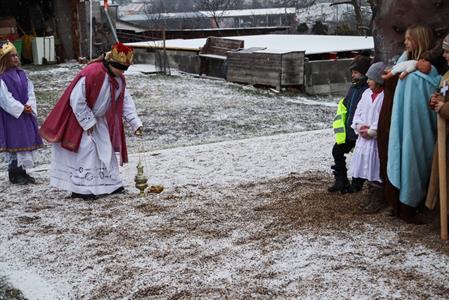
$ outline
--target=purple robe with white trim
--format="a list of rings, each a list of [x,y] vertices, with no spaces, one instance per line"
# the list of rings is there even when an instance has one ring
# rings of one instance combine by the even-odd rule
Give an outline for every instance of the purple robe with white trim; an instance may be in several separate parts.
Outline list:
[[[36,117],[31,113],[22,113],[17,118],[0,107],[0,152],[14,152],[33,151],[43,146],[42,140],[38,133],[38,126]],[[0,75],[0,78],[5,84],[9,92],[15,100],[24,105],[28,102],[28,80],[24,71],[17,68],[12,68]]]

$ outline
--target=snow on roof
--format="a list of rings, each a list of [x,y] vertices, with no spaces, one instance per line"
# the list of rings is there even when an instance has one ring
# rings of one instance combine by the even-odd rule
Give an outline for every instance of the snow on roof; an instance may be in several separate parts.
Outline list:
[[[140,27],[127,23],[119,21],[117,21],[116,24],[116,29],[119,30],[124,30],[133,31],[137,33],[144,32],[148,30],[149,29]]]
[[[159,19],[182,18],[211,17],[212,17],[212,13],[208,11],[187,12],[171,13],[163,13],[145,14],[145,4],[131,4],[119,9],[119,15],[121,16],[121,20],[126,21],[141,21],[151,19]],[[215,12],[215,16],[226,17],[240,17],[245,16],[268,15],[272,15],[295,14],[297,10],[293,7],[287,7],[285,8],[276,8],[254,9],[235,10],[219,11]],[[131,5],[137,10],[130,10]]]
[[[274,8],[252,9],[231,10],[221,11],[216,11],[215,15],[223,17],[239,17],[243,16],[266,15],[276,15],[289,14],[293,14],[297,13],[295,7],[285,7],[283,8]],[[210,11],[202,11],[202,12],[210,17],[212,16],[212,15]]]
[[[282,51],[305,51],[305,55],[333,52],[339,52],[370,49],[374,49],[374,42],[372,37],[354,36],[309,35],[270,35],[239,36],[228,37],[234,39],[244,40],[245,48],[256,47],[265,47],[271,50]],[[193,39],[186,40],[180,39],[166,40],[166,49],[192,50],[197,51],[205,44],[207,38]],[[160,48],[162,45],[162,41],[149,41],[147,42],[126,43],[130,46],[139,48]]]
[[[119,6],[118,12],[119,10],[119,15],[128,15],[142,13],[140,12],[145,11],[145,7],[146,3],[130,3],[130,4],[123,6]]]

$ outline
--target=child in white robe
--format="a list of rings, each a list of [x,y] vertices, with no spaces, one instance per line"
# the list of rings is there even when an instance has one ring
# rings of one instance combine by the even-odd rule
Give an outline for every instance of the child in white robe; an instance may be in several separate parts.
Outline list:
[[[380,111],[382,106],[384,96],[382,75],[385,68],[385,64],[379,62],[372,65],[367,72],[368,82],[369,89],[365,90],[357,107],[353,120],[352,127],[359,136],[357,140],[352,158],[351,169],[350,173],[355,178],[362,178],[368,180],[370,186],[371,194],[368,201],[361,206],[366,213],[379,211],[382,207],[383,199],[382,200],[383,192],[380,175],[380,164],[377,141],[377,129]]]

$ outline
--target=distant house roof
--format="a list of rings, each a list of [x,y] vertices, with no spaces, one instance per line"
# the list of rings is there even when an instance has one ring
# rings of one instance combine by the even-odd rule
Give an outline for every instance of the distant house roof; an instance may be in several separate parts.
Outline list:
[[[124,15],[120,17],[120,20],[127,22],[152,20],[171,19],[181,19],[202,18],[206,18],[208,17],[204,14],[200,12],[192,12],[172,13],[168,13],[152,14],[150,13],[146,14],[141,12],[140,14],[134,15]]]
[[[145,3],[133,3],[123,7],[119,7],[119,13],[120,19],[126,22],[165,19],[172,19],[204,18],[208,18],[212,17],[212,13],[208,11],[187,12],[171,13],[145,13]],[[241,17],[245,16],[268,15],[272,15],[295,14],[297,10],[293,7],[289,7],[285,8],[276,8],[254,9],[233,10],[217,11],[215,15],[222,17]]]
[[[295,14],[296,12],[296,8],[294,7],[286,7],[282,8],[273,8],[253,9],[231,10],[221,11],[217,11],[216,14],[217,15],[224,17],[240,17],[244,16],[267,15],[274,15],[291,14]],[[209,16],[212,16],[211,12],[207,11],[203,11],[201,12]]]
[[[334,52],[342,52],[358,50],[369,50],[374,48],[374,42],[372,37],[354,36],[341,36],[319,35],[276,35],[236,36],[230,37],[233,39],[239,39],[244,40],[245,48],[258,47],[263,47],[273,51],[278,51],[282,52],[291,51],[305,51],[306,55]],[[204,45],[207,39],[203,38],[201,39],[192,39],[186,40],[180,39],[170,40],[166,40],[166,49],[177,49],[198,51]],[[162,41],[150,41],[146,42],[127,43],[129,46],[141,48],[162,48]]]
[[[124,22],[118,20],[117,22],[116,20],[116,29],[119,30],[133,31],[136,33],[144,32],[149,30],[149,29],[144,27],[136,26],[132,24]]]
[[[131,3],[129,4],[124,6],[120,6],[119,9],[119,14],[124,15],[129,15],[138,14],[145,11],[145,7],[146,3]]]

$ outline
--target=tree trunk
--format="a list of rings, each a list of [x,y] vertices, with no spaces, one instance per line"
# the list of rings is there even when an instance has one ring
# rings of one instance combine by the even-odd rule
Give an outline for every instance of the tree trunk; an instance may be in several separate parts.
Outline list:
[[[354,8],[355,15],[357,27],[356,29],[359,34],[362,35],[363,35],[365,31],[363,29],[363,22],[361,10],[361,7],[358,0],[352,0],[352,4]]]
[[[373,26],[373,34],[375,45],[376,60],[381,60],[387,62],[396,55],[400,55],[404,49],[403,44],[405,31],[408,26],[415,24],[426,24],[431,26],[435,33],[437,38],[442,39],[449,31],[449,0],[375,0],[376,8],[376,14]]]

